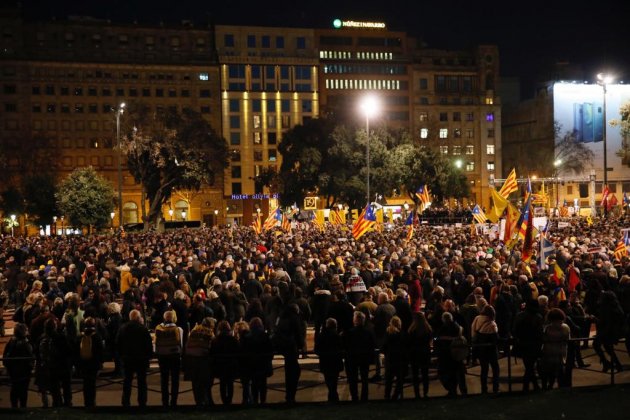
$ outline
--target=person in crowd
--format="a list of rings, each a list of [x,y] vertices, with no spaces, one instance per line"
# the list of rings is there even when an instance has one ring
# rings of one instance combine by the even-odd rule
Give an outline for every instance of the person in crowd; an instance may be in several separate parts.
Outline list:
[[[596,318],[597,333],[593,345],[595,351],[600,359],[603,371],[607,373],[610,369],[614,369],[619,372],[623,369],[614,347],[624,335],[624,329],[626,325],[626,319],[618,299],[614,292],[609,290],[605,290],[600,293]],[[608,354],[610,361],[606,356]]]
[[[395,399],[403,399],[403,383],[407,370],[407,364],[402,329],[402,320],[397,316],[393,316],[386,331],[385,341],[381,350],[385,357],[385,400]],[[394,379],[396,379],[395,387],[392,395],[392,387]]]
[[[22,323],[17,323],[14,327],[13,336],[5,346],[3,354],[3,363],[8,373],[11,385],[10,396],[11,408],[27,408],[28,389],[31,379],[35,359],[32,346],[28,339],[28,329],[26,325]]]
[[[317,339],[315,345],[315,352],[319,357],[319,364],[320,370],[324,376],[325,381],[328,391],[328,402],[339,402],[339,395],[337,390],[339,374],[343,369],[343,348],[341,336],[337,330],[337,321],[333,318],[328,318],[324,329]]]
[[[488,304],[483,310],[481,314],[474,319],[471,328],[472,344],[478,347],[478,353],[481,370],[480,381],[481,379],[481,391],[484,395],[488,390],[488,377],[489,367],[492,367],[492,387],[493,393],[498,393],[499,389],[499,374],[498,351],[498,327],[495,321],[495,309]]]
[[[296,395],[298,383],[301,371],[298,360],[299,350],[304,343],[302,324],[299,314],[299,307],[295,304],[288,304],[284,309],[279,318],[274,334],[276,351],[284,356],[285,380],[286,392],[285,399],[287,403],[291,404],[296,402]]]
[[[562,310],[553,307],[547,314],[547,324],[544,328],[543,333],[543,341],[541,358],[540,362],[541,370],[542,390],[552,389],[556,380],[560,379],[566,362],[569,339],[571,338],[569,326],[564,322],[566,317]]]
[[[256,404],[265,404],[267,396],[267,378],[273,375],[273,368],[272,363],[274,355],[273,345],[268,333],[264,329],[264,324],[261,318],[257,317],[253,317],[249,322],[250,332],[244,336],[241,342],[242,350],[245,355],[244,359],[246,362],[251,382],[251,403]]]
[[[543,326],[544,322],[540,311],[537,299],[531,299],[526,302],[525,310],[518,314],[515,320],[513,328],[513,334],[515,342],[513,352],[517,356],[521,357],[524,365],[523,386],[523,391],[528,392],[530,383],[535,391],[541,388],[538,383],[536,372],[536,363],[541,353],[543,342]]]
[[[197,407],[206,407],[213,404],[211,389],[213,380],[210,363],[210,352],[212,340],[214,339],[214,328],[215,320],[207,316],[198,324],[193,327],[186,342],[183,360],[184,369],[187,377],[191,380],[194,400]]]
[[[431,346],[433,335],[432,330],[423,312],[414,312],[412,323],[404,337],[404,342],[406,349],[406,357],[410,365],[415,399],[420,399],[420,378],[422,378],[422,395],[427,398],[429,390],[429,369],[431,354]]]
[[[236,337],[234,337],[231,326],[227,320],[223,320],[218,323],[216,336],[213,340],[211,346],[212,369],[213,375],[219,379],[220,393],[221,400],[224,405],[228,405],[232,404],[234,389],[234,381],[238,374],[239,365],[238,364],[238,355],[239,345]]]
[[[181,327],[177,326],[177,314],[172,310],[164,312],[163,317],[164,321],[155,328],[155,354],[157,355],[160,372],[160,379],[162,399],[162,404],[165,408],[169,406],[176,407],[179,394],[179,384],[181,364],[181,358],[184,344],[183,339],[184,333]],[[169,381],[171,386],[169,393]]]
[[[374,363],[376,351],[376,342],[373,333],[366,329],[366,317],[364,313],[356,311],[353,316],[353,328],[344,333],[343,340],[346,353],[346,373],[352,401],[355,402],[368,400],[369,370],[370,364]],[[359,397],[358,385],[360,380],[361,386],[361,392]]]
[[[49,391],[52,397],[52,403],[53,407],[72,407],[72,401],[71,376],[72,366],[72,351],[71,342],[67,340],[59,329],[58,323],[53,319],[48,319],[45,324],[45,331],[40,341],[39,346],[40,376],[39,380],[43,381],[45,389]],[[48,405],[46,393],[44,392],[42,396],[43,406],[47,407]]]
[[[465,378],[466,372],[466,368],[464,362],[467,358],[468,354],[467,347],[464,357],[459,356],[462,350],[453,345],[460,339],[463,338],[463,328],[454,321],[453,316],[450,312],[444,312],[441,316],[442,325],[437,332],[436,344],[438,359],[438,376],[441,382],[447,391],[449,397],[456,397],[458,387],[461,394],[466,396],[468,392]],[[466,346],[468,345],[460,341],[460,346]]]
[[[98,372],[102,368],[103,360],[104,346],[102,338],[97,332],[95,318],[89,317],[85,319],[81,336],[77,344],[79,356],[79,363],[78,367],[83,380],[83,394],[85,407],[92,408],[96,406],[96,381]]]
[[[145,407],[147,403],[147,374],[150,360],[153,354],[153,345],[151,336],[149,330],[144,326],[142,317],[140,311],[134,309],[129,312],[129,322],[124,323],[119,330],[118,335],[116,340],[118,351],[122,361],[124,375],[122,399],[122,403],[123,407],[130,407],[132,383],[135,376],[137,379],[137,398],[139,407]]]

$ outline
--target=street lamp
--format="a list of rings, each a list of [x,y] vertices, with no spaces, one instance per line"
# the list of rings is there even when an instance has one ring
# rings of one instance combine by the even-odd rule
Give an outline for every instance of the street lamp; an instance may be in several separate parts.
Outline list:
[[[604,172],[603,176],[604,188],[606,188],[608,179],[607,154],[607,132],[606,109],[607,85],[613,82],[613,76],[603,73],[599,73],[597,76],[598,82],[603,88],[603,108],[602,112],[603,116],[603,156]],[[604,205],[604,215],[607,216],[607,207],[608,206]]]
[[[116,131],[118,152],[117,159],[117,166],[118,200],[118,213],[122,216],[122,152],[121,148],[120,139],[120,118],[124,111],[126,104],[123,102],[119,104],[119,105],[115,112],[116,112]],[[120,217],[119,220],[119,226],[123,227],[122,226],[122,217]]]
[[[455,165],[457,169],[461,169],[463,164],[463,163],[461,159],[457,159],[455,162]]]
[[[57,231],[57,227],[56,224],[57,220],[57,216],[53,216],[53,224],[54,234],[52,235],[56,235]]]
[[[64,229],[64,222],[65,216],[61,216],[62,232],[62,236],[63,236],[65,232]]]
[[[12,222],[11,225],[11,232],[12,238],[14,235],[14,227],[16,219],[16,215],[15,214],[11,214],[10,217]]]
[[[560,215],[559,210],[559,175],[558,177],[559,172],[559,168],[562,164],[563,163],[562,159],[557,159],[554,161],[555,177],[556,201],[556,209],[558,212],[558,216]]]
[[[379,109],[379,105],[376,97],[372,95],[368,95],[362,99],[360,106],[366,118],[366,125],[367,147],[366,157],[367,165],[367,199],[369,205],[371,197],[370,194],[370,141],[369,122],[370,118],[376,115]]]
[[[216,225],[220,224],[218,222],[218,216],[219,210],[217,209],[214,210],[215,219],[215,223]]]
[[[115,217],[115,213],[113,210],[110,214],[111,220],[111,224],[112,230],[114,226],[113,227],[113,222]]]
[[[173,216],[174,212],[172,208],[171,207],[168,211],[170,218],[171,223],[173,220]]]
[[[182,218],[182,220],[185,221],[186,219],[186,212],[187,214],[186,210],[184,210],[181,212]]]

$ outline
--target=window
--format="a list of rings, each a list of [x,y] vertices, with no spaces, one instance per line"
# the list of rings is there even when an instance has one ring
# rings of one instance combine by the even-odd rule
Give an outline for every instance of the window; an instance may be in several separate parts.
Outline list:
[[[241,166],[232,166],[231,169],[231,177],[234,178],[241,178]]]
[[[283,79],[289,79],[289,66],[280,66],[280,78]]]
[[[461,129],[459,128],[457,128],[453,130],[454,136],[454,138],[461,138]]]
[[[280,49],[284,48],[285,44],[285,40],[283,36],[277,36],[276,39],[276,48]]]
[[[470,122],[473,121],[474,121],[474,113],[467,113],[466,116],[466,121]]]
[[[276,112],[276,104],[275,100],[267,100],[267,112]]]
[[[232,183],[232,194],[242,194],[242,187],[240,182],[236,182]]]
[[[422,122],[428,121],[428,113],[426,112],[420,112],[419,115],[419,121]]]
[[[113,109],[111,105],[109,104],[103,104],[102,107],[102,112],[104,113],[108,113],[113,111]]]
[[[90,104],[89,103],[88,108],[89,113],[98,113],[98,105],[96,104]]]
[[[427,139],[428,137],[429,132],[428,128],[421,128],[420,131],[420,137],[423,139]]]
[[[35,113],[41,113],[41,104],[33,104],[32,107],[32,112]]]
[[[88,90],[88,96],[97,96],[97,91],[96,87],[89,87]]]
[[[276,145],[277,143],[277,133],[273,132],[269,132],[268,134],[267,141],[268,145]]]
[[[190,97],[190,91],[187,89],[182,89],[181,92],[181,97]]]
[[[172,88],[170,88],[168,92],[168,96],[172,98],[177,97],[177,94],[176,89]]]
[[[234,47],[234,35],[232,34],[225,34],[224,37],[224,43],[225,47]]]
[[[231,133],[230,134],[230,144],[233,145],[240,145],[240,133],[238,132],[233,132]]]
[[[211,96],[210,89],[201,89],[199,93],[199,96],[203,98],[209,98]],[[182,96],[184,96],[183,94]]]
[[[261,116],[259,115],[253,115],[253,127],[254,129],[258,129],[261,128]]]
[[[304,37],[297,37],[296,40],[296,48],[299,49],[305,49],[306,47],[306,38]]]
[[[56,104],[49,103],[48,105],[47,103],[46,109],[47,113],[55,113],[56,111]]]
[[[488,129],[487,132],[487,137],[489,138],[493,138],[495,135],[495,130],[493,129]]]
[[[247,47],[250,48],[256,48],[256,39],[255,35],[248,35],[247,38]]]
[[[40,86],[32,86],[32,94],[35,95],[40,95],[41,93],[41,91]]]
[[[485,104],[488,105],[492,105],[493,103],[493,98],[491,97],[486,97],[485,100]]]
[[[111,96],[111,89],[107,88],[103,88],[102,91],[102,96]]]
[[[230,116],[229,120],[230,122],[230,128],[235,129],[241,128],[240,127],[240,116]]]
[[[466,171],[471,172],[473,172],[475,168],[475,162],[473,161],[468,161],[466,164]]]
[[[295,76],[296,80],[310,80],[311,78],[311,71],[310,67],[306,66],[296,66],[295,69]]]
[[[428,89],[428,79],[425,78],[421,78],[419,81],[419,86],[421,90],[425,90]]]
[[[311,113],[312,111],[312,101],[310,100],[302,100],[302,112],[305,113]]]
[[[452,154],[455,155],[461,155],[461,146],[457,145],[456,145],[454,146],[453,147]]]
[[[4,93],[7,94],[15,94],[16,92],[16,85],[4,85]]]
[[[245,66],[243,65],[229,65],[228,68],[228,74],[229,78],[234,79],[244,79],[245,77]]]
[[[443,155],[447,155],[448,153],[448,146],[440,146],[440,153]]]
[[[495,121],[494,120],[494,114],[493,112],[490,112],[486,113],[486,121],[489,122]]]
[[[66,113],[70,113],[70,109],[69,104],[61,104],[61,113],[68,114]]]
[[[229,111],[232,112],[239,112],[240,110],[240,105],[239,100],[235,99],[231,99],[230,101],[229,99]]]
[[[489,161],[487,164],[487,170],[489,171],[493,171],[495,170],[495,166],[494,161]]]
[[[275,149],[269,149],[268,152],[268,161],[273,162],[277,161],[277,150]]]
[[[282,99],[281,102],[281,112],[290,112],[290,101],[287,99]]]
[[[263,35],[261,38],[261,44],[262,48],[270,48],[270,36],[266,35]]]
[[[474,145],[466,145],[466,155],[474,155]]]
[[[254,144],[261,144],[262,142],[262,134],[259,132],[254,132],[253,135],[253,140]],[[262,154],[261,157],[259,160],[262,160]]]
[[[50,96],[55,95],[55,87],[51,85],[47,85],[45,88],[45,93]]]
[[[158,97],[163,97],[164,95],[164,89],[160,88],[157,88],[155,92],[155,96]]]
[[[461,121],[461,113],[459,112],[454,112],[453,115],[453,121]]]
[[[63,96],[68,96],[69,94],[69,88],[67,87],[61,87],[60,90],[60,94]]]
[[[212,111],[211,110],[210,106],[206,105],[204,105],[200,107],[200,113],[204,114],[208,114]]]
[[[150,88],[143,88],[142,91],[142,96],[145,97],[149,97],[151,96],[151,92]]]
[[[467,138],[474,138],[474,130],[472,129],[468,129],[466,130],[467,136]]]
[[[203,73],[199,73],[199,80],[202,81],[208,81],[209,79],[209,74],[206,72],[201,72]]]
[[[439,121],[448,121],[448,113],[444,112],[440,112],[442,113],[439,113]]]
[[[429,101],[427,97],[421,97],[420,100],[420,104],[423,105],[428,105],[429,103]]]
[[[74,89],[74,96],[81,96],[83,95],[83,91],[82,87],[78,87]]]
[[[282,115],[281,122],[282,126],[280,126],[284,129],[290,128],[290,116],[288,115]]]
[[[254,151],[254,161],[262,161],[263,159],[263,155],[262,151],[258,150]]]
[[[440,128],[439,133],[439,138],[444,139],[448,138],[448,129],[446,128]]]
[[[252,100],[252,112],[261,112],[261,100],[259,99],[256,99]]]

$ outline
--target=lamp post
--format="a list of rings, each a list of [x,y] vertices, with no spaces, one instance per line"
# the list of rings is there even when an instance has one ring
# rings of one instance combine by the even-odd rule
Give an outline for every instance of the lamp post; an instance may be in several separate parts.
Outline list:
[[[168,211],[170,218],[171,223],[173,220],[173,216],[174,212],[172,208],[171,207]]]
[[[11,214],[10,216],[11,220],[11,235],[13,238],[14,234],[14,227],[16,219],[16,215],[15,214]]]
[[[597,76],[598,82],[603,88],[603,108],[602,112],[603,116],[603,156],[604,172],[603,176],[604,188],[607,187],[608,176],[607,174],[608,170],[607,163],[607,133],[606,110],[607,85],[613,81],[613,76],[603,73],[599,73]],[[604,205],[604,216],[607,217],[607,207],[608,206]]]
[[[556,199],[556,211],[558,212],[557,216],[560,217],[559,206],[559,168],[562,164],[564,162],[560,159],[556,159],[554,162],[555,179]]]
[[[187,214],[186,210],[184,210],[181,212],[182,220],[185,221],[186,219],[186,212]]]
[[[64,222],[65,216],[61,216],[62,237],[65,233],[64,226]]]
[[[214,210],[215,220],[215,225],[216,225],[220,224],[218,222],[218,218],[219,210],[217,209]]]
[[[116,131],[118,152],[117,159],[117,173],[118,195],[118,206],[119,222],[119,226],[122,227],[122,153],[120,141],[120,118],[124,111],[126,104],[123,102],[119,104],[119,105],[115,112],[116,112]],[[113,219],[112,222],[113,225]]]
[[[53,229],[54,234],[52,235],[56,235],[57,233],[57,225],[56,227],[57,220],[57,216],[53,216],[53,227],[54,231]]]
[[[114,225],[113,225],[114,223],[115,213],[113,210],[110,214],[111,220],[111,226],[113,230]]]
[[[361,104],[361,108],[365,116],[366,120],[366,130],[367,144],[366,148],[367,178],[367,182],[366,186],[367,190],[367,200],[369,205],[371,197],[370,194],[370,138],[369,125],[370,117],[375,116],[378,111],[378,102],[375,96],[370,95],[363,98]]]

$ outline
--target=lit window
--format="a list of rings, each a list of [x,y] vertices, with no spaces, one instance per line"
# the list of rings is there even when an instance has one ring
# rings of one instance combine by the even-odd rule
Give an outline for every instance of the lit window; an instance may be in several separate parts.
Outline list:
[[[429,134],[428,128],[421,128],[420,131],[420,136],[423,140],[424,139],[428,138],[428,134]]]
[[[495,145],[489,144],[486,147],[486,153],[489,155],[494,155],[495,153]]]
[[[448,129],[446,128],[441,128],[439,132],[439,138],[443,139],[448,138]]]
[[[473,155],[474,153],[474,146],[472,145],[467,145],[466,148],[466,155]]]
[[[274,149],[269,149],[268,152],[268,161],[273,162],[275,162],[277,159],[277,151]]]
[[[199,73],[199,80],[203,81],[207,81],[209,80],[209,76],[208,73],[202,72],[204,73]]]
[[[485,100],[485,104],[488,105],[493,105],[493,98],[489,97],[488,96]]]
[[[454,138],[461,138],[461,129],[457,128],[455,129],[454,130]]]
[[[489,161],[487,164],[487,170],[489,171],[493,171],[495,170],[495,166],[494,161]]]
[[[428,121],[428,113],[426,112],[421,112],[419,115],[419,121],[423,122],[424,121]]]
[[[443,155],[447,155],[448,153],[448,146],[440,146],[440,153]]]
[[[470,161],[466,163],[466,171],[470,172],[474,171],[475,167],[475,163],[474,161]]]
[[[467,129],[467,138],[474,138],[474,130],[472,129]]]
[[[254,115],[253,118],[253,128],[255,128],[256,129],[261,127],[261,116],[259,115]]]
[[[456,145],[454,146],[453,147],[452,154],[455,155],[461,155],[461,146],[457,145]]]
[[[486,114],[486,121],[490,122],[494,121],[494,114],[493,112],[489,112],[487,113]]]

